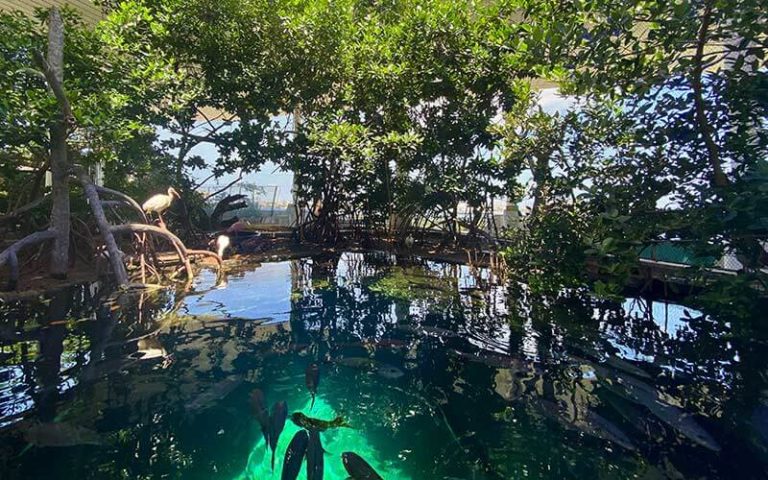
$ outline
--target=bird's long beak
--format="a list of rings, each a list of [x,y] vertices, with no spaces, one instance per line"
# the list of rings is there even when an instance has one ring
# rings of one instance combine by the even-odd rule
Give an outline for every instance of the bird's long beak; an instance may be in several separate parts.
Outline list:
[[[180,194],[172,187],[169,188],[170,193],[176,197],[176,198],[180,199]]]

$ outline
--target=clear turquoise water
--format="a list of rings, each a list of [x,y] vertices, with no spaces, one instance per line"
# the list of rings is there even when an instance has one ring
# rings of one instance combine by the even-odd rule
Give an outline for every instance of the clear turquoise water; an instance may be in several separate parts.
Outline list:
[[[581,292],[564,292],[554,297],[533,296],[523,285],[498,283],[487,271],[383,254],[338,254],[241,268],[218,285],[212,272],[201,272],[192,292],[136,292],[117,294],[106,285],[86,285],[32,301],[0,304],[0,479],[176,478],[181,479],[280,479],[284,452],[298,427],[288,420],[277,445],[275,471],[248,401],[253,389],[262,389],[269,405],[286,400],[289,410],[328,420],[342,415],[351,427],[323,431],[325,479],[347,478],[340,455],[351,450],[365,458],[385,479],[766,478],[768,459],[768,342],[758,314],[753,322],[728,318],[728,310],[704,312],[679,304],[630,297],[618,303],[595,300]],[[304,370],[312,361],[320,364],[320,384],[314,409],[304,382]]]

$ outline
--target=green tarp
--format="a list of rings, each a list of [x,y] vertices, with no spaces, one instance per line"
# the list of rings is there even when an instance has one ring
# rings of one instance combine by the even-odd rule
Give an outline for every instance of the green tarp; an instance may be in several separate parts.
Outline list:
[[[698,257],[692,252],[684,247],[676,245],[670,242],[664,242],[647,246],[642,249],[639,255],[641,259],[645,259],[666,262],[695,266],[713,266],[716,259],[713,257]]]

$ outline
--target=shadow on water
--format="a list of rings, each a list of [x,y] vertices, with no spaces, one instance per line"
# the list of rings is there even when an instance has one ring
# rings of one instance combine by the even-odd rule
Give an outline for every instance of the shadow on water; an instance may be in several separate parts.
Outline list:
[[[563,292],[554,298],[534,295],[522,284],[499,284],[488,271],[382,254],[343,253],[249,267],[230,274],[223,285],[209,272],[200,273],[194,292],[184,294],[160,290],[117,293],[101,283],[69,289],[35,301],[0,303],[0,478],[116,478],[253,479],[280,478],[283,456],[298,427],[289,418],[277,444],[275,471],[248,398],[256,387],[263,391],[268,405],[286,400],[289,414],[296,411],[328,421],[340,416],[350,427],[331,428],[319,434],[324,448],[325,479],[346,478],[340,454],[354,450],[387,479],[625,478],[763,478],[768,474],[768,390],[766,375],[766,338],[758,321],[731,320],[726,312],[706,312],[644,298],[627,298],[622,304],[598,300],[580,292]],[[303,373],[311,362],[319,364],[320,380],[313,408]]]

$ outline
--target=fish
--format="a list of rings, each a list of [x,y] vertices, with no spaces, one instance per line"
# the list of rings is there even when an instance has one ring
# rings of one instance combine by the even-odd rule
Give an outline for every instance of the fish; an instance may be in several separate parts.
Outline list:
[[[605,418],[590,410],[583,412],[579,412],[578,417],[574,419],[567,418],[566,414],[557,403],[544,399],[537,399],[534,405],[535,408],[546,417],[556,421],[566,428],[572,430],[577,430],[587,434],[616,444],[630,451],[635,451],[636,447],[625,433],[614,424]]]
[[[324,431],[333,428],[343,428],[341,427],[351,428],[350,426],[343,417],[339,416],[334,419],[329,421],[315,418],[309,417],[300,412],[294,412],[291,416],[291,421],[299,427],[312,431]]]
[[[396,379],[400,378],[404,376],[404,372],[398,368],[394,366],[386,364],[379,364],[376,370],[379,376],[388,379]]]
[[[578,421],[573,422],[576,427],[588,434],[616,444],[630,451],[635,451],[637,448],[625,433],[617,426],[605,418],[588,409]]]
[[[353,452],[344,452],[342,455],[342,461],[345,469],[351,478],[353,480],[383,480],[381,476],[362,458]]]
[[[613,369],[621,371],[630,375],[649,380],[653,378],[650,374],[632,362],[624,359],[614,354],[608,353],[602,353],[590,345],[586,345],[580,342],[576,342],[572,340],[569,340],[565,343],[571,348],[586,356],[591,361],[603,364]],[[576,355],[570,355],[573,360],[583,363],[583,359]]]
[[[255,389],[251,392],[250,399],[251,411],[259,424],[265,441],[265,445],[269,448],[269,437],[270,423],[269,412],[266,406],[264,393],[259,389]]]
[[[660,425],[650,420],[654,417],[649,417],[645,411],[641,410],[641,407],[630,400],[610,392],[600,396],[601,402],[616,412],[622,417],[624,421],[633,426],[633,428],[651,438],[659,438],[663,433],[656,428]]]
[[[596,372],[603,377],[601,385],[613,393],[645,407],[663,422],[693,442],[712,451],[718,452],[722,449],[715,439],[695,421],[691,414],[680,408],[663,402],[659,397],[658,391],[652,386],[645,383],[638,379],[628,375],[611,375],[603,368],[599,366],[593,366]]]
[[[649,373],[629,361],[616,356],[611,355],[606,358],[604,363],[610,367],[624,372],[624,373],[648,380],[654,378]]]
[[[405,373],[397,367],[366,357],[340,357],[333,360],[336,363],[343,366],[367,370],[375,370],[381,377],[389,379],[396,379],[402,377]]]
[[[299,430],[294,436],[288,446],[284,458],[281,476],[281,480],[294,480],[298,478],[310,438],[306,430]]]
[[[340,365],[353,368],[368,369],[373,369],[376,365],[376,361],[372,359],[363,357],[340,357],[335,359],[334,358],[334,362]]]
[[[319,368],[317,364],[313,362],[307,366],[305,373],[305,382],[311,396],[311,404],[310,409],[312,409],[314,404],[317,390],[319,383]]]
[[[306,450],[307,468],[307,480],[322,480],[324,471],[324,452],[319,435],[318,430],[311,430],[309,433],[309,442]]]
[[[216,383],[198,396],[186,405],[187,412],[197,412],[205,410],[212,407],[225,398],[233,391],[242,384],[243,380],[242,376],[229,376]]]
[[[66,423],[35,423],[24,429],[23,434],[24,438],[30,445],[38,447],[67,447],[81,445],[101,445],[104,443],[102,437],[97,432],[84,427]]]
[[[535,368],[528,362],[522,360],[511,356],[500,354],[485,353],[473,354],[452,349],[447,352],[453,356],[458,357],[473,362],[481,363],[488,366],[498,368],[509,368],[515,371],[531,371]]]
[[[373,345],[379,347],[388,347],[394,349],[404,348],[408,346],[408,343],[402,340],[396,339],[384,338],[373,342]]]
[[[721,448],[715,439],[695,421],[692,415],[684,410],[675,406],[664,403],[660,400],[656,389],[642,382],[631,377],[620,377],[618,383],[622,385],[629,398],[649,409],[656,417],[693,442],[712,451],[719,452]]]
[[[419,325],[398,324],[395,328],[398,330],[411,333],[419,334],[423,336],[446,337],[451,338],[460,336],[457,332],[450,330],[438,327]]]
[[[285,401],[280,401],[273,405],[270,418],[269,444],[272,451],[271,464],[272,469],[274,472],[274,464],[276,447],[281,433],[284,427],[287,416],[287,405]]]

